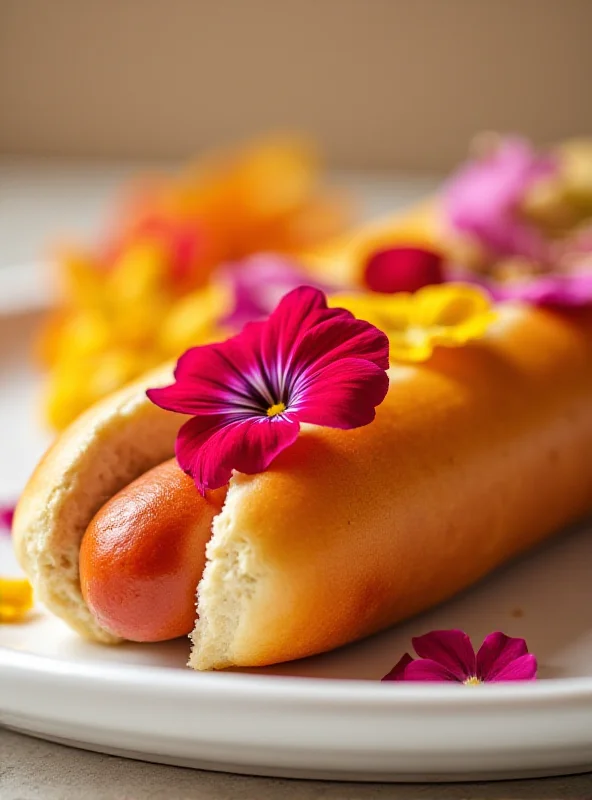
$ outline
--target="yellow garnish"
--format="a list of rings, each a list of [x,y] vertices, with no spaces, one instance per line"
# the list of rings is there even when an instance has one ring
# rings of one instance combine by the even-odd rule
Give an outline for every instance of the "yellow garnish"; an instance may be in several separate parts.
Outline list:
[[[330,306],[347,308],[358,318],[367,320],[386,333],[390,343],[390,356],[392,361],[421,362],[429,359],[436,346],[459,347],[472,340],[481,338],[495,317],[491,303],[486,293],[477,287],[459,282],[424,287],[414,294],[402,293],[390,295],[375,293],[333,296],[330,300]]]
[[[15,622],[21,619],[33,606],[33,593],[31,585],[26,579],[20,578],[0,578],[0,623],[4,623]]]
[[[92,403],[158,363],[178,357],[186,348],[216,341],[232,332],[222,330],[235,298],[216,276],[217,265],[235,262],[256,252],[301,253],[343,231],[349,212],[340,199],[321,190],[318,184],[318,166],[314,148],[298,138],[282,137],[261,141],[227,153],[215,154],[173,178],[149,181],[130,201],[107,243],[96,251],[72,248],[57,255],[62,304],[48,319],[36,347],[37,355],[50,372],[44,399],[45,416],[53,428],[61,429]]]

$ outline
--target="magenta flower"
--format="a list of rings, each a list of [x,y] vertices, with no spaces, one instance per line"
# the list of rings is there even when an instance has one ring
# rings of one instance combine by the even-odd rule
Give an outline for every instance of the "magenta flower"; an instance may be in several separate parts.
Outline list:
[[[536,679],[537,663],[535,656],[529,653],[524,639],[509,637],[500,632],[494,632],[486,637],[476,654],[469,636],[461,630],[434,631],[411,640],[419,659],[413,659],[407,652],[395,666],[382,680],[387,681],[455,682],[467,685],[476,685],[487,682],[499,682],[532,680]]]
[[[366,285],[371,291],[385,293],[414,292],[428,285],[442,283],[444,279],[442,264],[442,256],[438,253],[417,247],[392,247],[377,251],[370,256],[365,267],[364,278]]]
[[[182,426],[176,441],[176,455],[181,468],[192,476],[200,492],[221,487],[229,481],[233,470],[253,474],[264,471],[282,451],[296,441],[302,423],[345,429],[356,428],[371,423],[375,416],[375,407],[383,401],[388,390],[389,345],[386,335],[369,323],[355,318],[345,309],[328,308],[324,294],[315,288],[302,286],[285,295],[267,321],[248,323],[241,333],[221,343],[192,348],[179,359],[175,372],[175,383],[168,387],[148,390],[147,395],[157,406],[193,417]]]
[[[548,263],[551,259],[550,246],[543,233],[519,213],[519,205],[527,192],[535,182],[555,172],[558,166],[555,160],[546,154],[537,154],[526,140],[514,136],[503,140],[497,148],[485,157],[466,165],[455,174],[444,189],[442,199],[442,207],[445,219],[452,229],[476,239],[494,256],[500,257],[517,255],[541,263]]]
[[[220,277],[229,284],[233,295],[234,305],[232,312],[222,321],[233,328],[240,329],[248,322],[263,319],[271,313],[285,294],[303,284],[314,286],[324,291],[329,291],[331,287],[312,280],[311,276],[301,267],[280,255],[263,253],[254,255],[239,262],[227,265],[220,270]]]
[[[0,532],[3,531],[9,533],[11,532],[14,514],[15,510],[14,506],[8,506],[0,505]]]

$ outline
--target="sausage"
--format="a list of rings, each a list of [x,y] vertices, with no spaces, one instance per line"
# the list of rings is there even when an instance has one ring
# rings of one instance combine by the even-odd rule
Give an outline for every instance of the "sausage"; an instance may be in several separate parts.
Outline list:
[[[116,636],[137,642],[154,642],[176,638],[190,633],[195,623],[196,588],[204,569],[206,544],[211,535],[212,520],[221,510],[226,492],[225,488],[209,493],[207,499],[202,498],[189,477],[184,474],[173,459],[153,468],[112,497],[95,516],[86,530],[81,545],[79,561],[82,595],[99,624]]]

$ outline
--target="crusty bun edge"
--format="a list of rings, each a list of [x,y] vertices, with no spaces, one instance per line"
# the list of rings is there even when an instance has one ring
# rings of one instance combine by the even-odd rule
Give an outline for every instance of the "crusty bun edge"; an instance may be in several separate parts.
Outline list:
[[[85,638],[105,643],[114,643],[121,640],[97,623],[83,599],[80,587],[78,559],[81,539],[92,518],[107,500],[141,474],[174,455],[174,443],[177,432],[185,417],[160,410],[145,395],[145,388],[164,385],[172,380],[172,364],[167,364],[103,400],[81,415],[55,442],[38,465],[19,500],[14,519],[13,536],[17,558],[32,583],[38,599]]]

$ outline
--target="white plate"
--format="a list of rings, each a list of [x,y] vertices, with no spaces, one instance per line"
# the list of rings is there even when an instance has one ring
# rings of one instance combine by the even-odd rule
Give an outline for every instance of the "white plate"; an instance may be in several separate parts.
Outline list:
[[[574,531],[498,573],[455,600],[389,632],[331,654],[252,673],[196,674],[184,668],[188,650],[186,641],[151,646],[130,644],[112,649],[85,643],[40,607],[26,624],[0,626],[0,721],[12,728],[86,748],[167,763],[256,774],[370,780],[452,780],[566,773],[592,769],[592,605],[590,598],[591,535],[584,528]],[[468,688],[452,685],[382,685],[378,680],[409,647],[410,637],[435,628],[464,627],[477,643],[495,628],[526,639],[540,660],[540,680],[534,684],[499,685]],[[13,306],[11,315],[0,315],[0,501],[15,493],[48,440],[33,420],[38,379],[27,363],[26,353],[37,317]],[[15,570],[8,539],[0,537],[0,572]],[[0,292],[10,273],[0,269]]]

